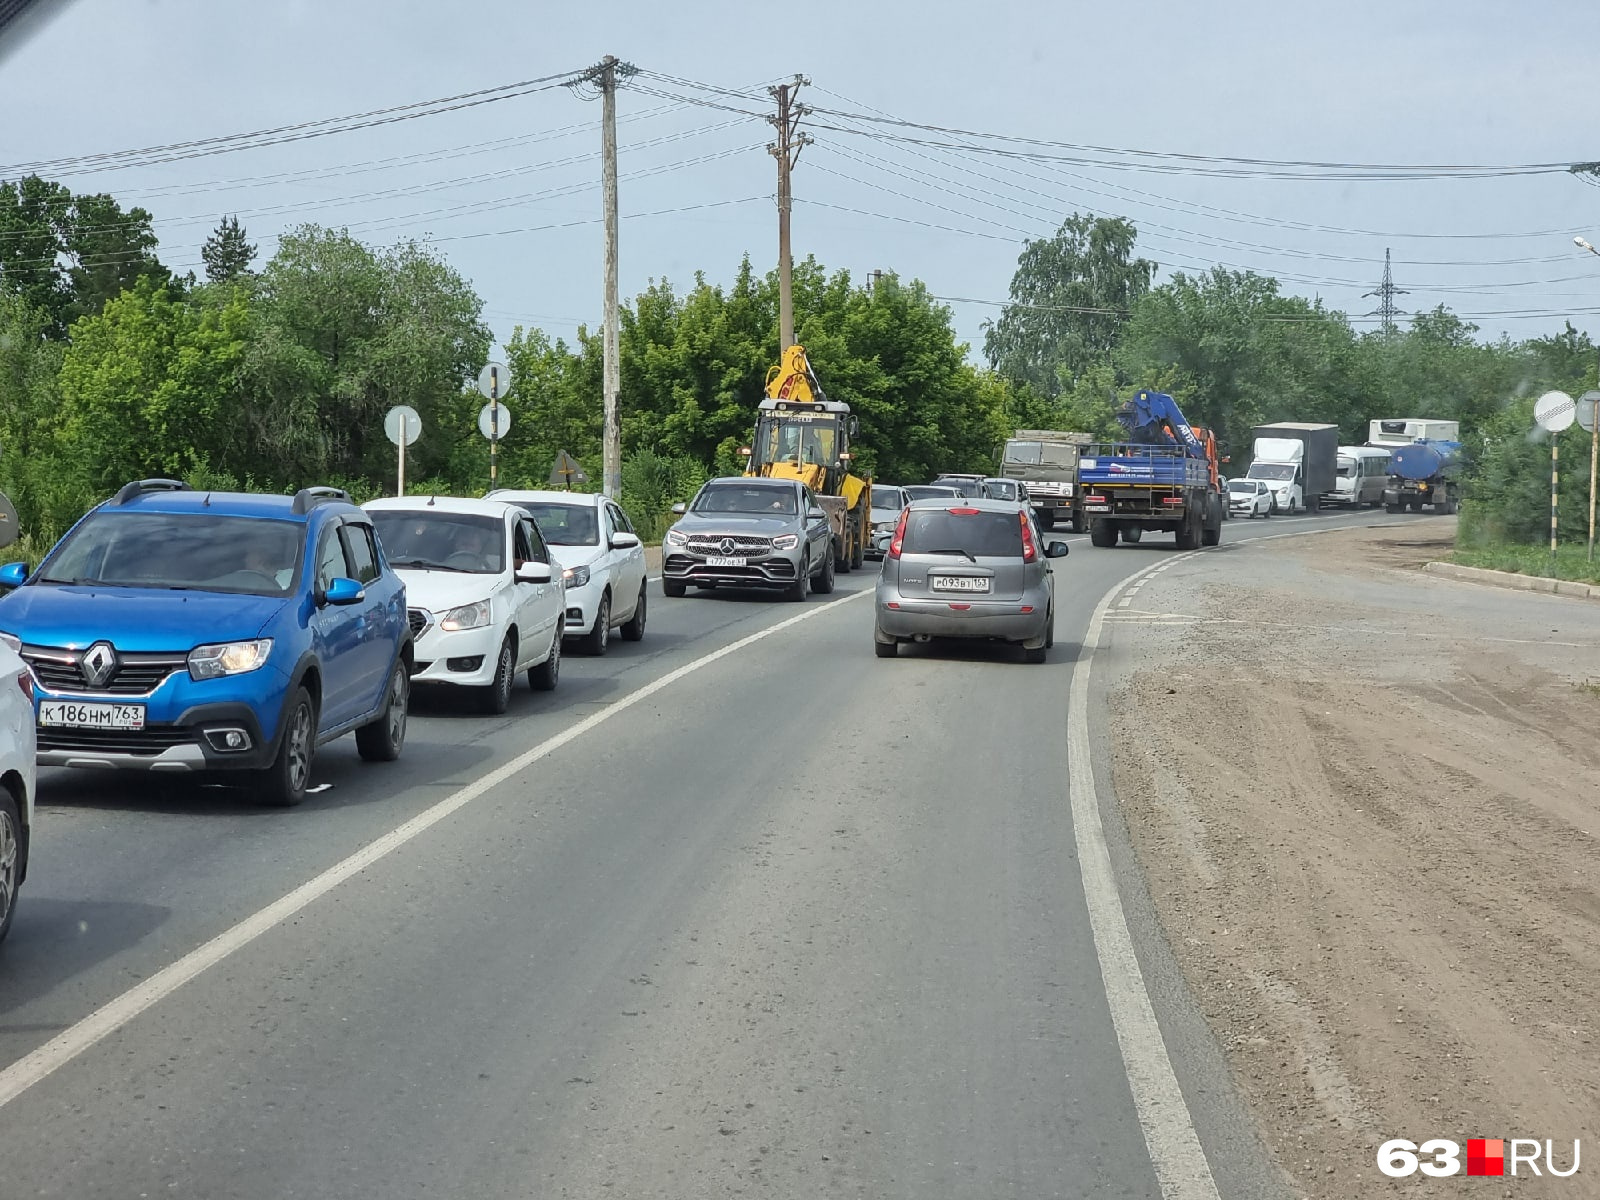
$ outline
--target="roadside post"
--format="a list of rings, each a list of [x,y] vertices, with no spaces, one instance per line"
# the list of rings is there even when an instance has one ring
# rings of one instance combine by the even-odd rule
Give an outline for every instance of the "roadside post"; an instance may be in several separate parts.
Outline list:
[[[386,435],[397,447],[397,495],[403,497],[405,493],[406,448],[419,438],[422,426],[419,414],[411,406],[393,406],[385,415],[384,427]]]
[[[490,362],[482,370],[478,378],[478,390],[490,403],[480,411],[478,424],[480,431],[490,442],[490,479],[491,491],[497,486],[499,441],[510,428],[510,412],[499,400],[510,386],[511,376],[508,368],[502,363]]]
[[[1591,390],[1578,398],[1576,405],[1576,420],[1581,427],[1591,433],[1591,455],[1589,485],[1588,542],[1587,561],[1593,562],[1596,530],[1596,495],[1597,469],[1600,465],[1600,422],[1597,418],[1597,410],[1600,406],[1600,390]]]
[[[1571,426],[1575,419],[1577,402],[1565,392],[1555,390],[1543,394],[1536,403],[1534,413],[1536,423],[1551,434],[1551,496],[1550,553],[1553,560],[1557,552],[1558,528],[1558,482],[1559,476],[1558,461],[1558,434]]]

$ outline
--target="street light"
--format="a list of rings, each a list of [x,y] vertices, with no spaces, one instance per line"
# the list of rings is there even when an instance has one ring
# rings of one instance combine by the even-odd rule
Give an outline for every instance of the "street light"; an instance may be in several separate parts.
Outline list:
[[[1575,245],[1582,249],[1600,256],[1600,251],[1582,236],[1575,236],[1573,240]]]
[[[1591,468],[1589,484],[1589,521],[1587,559],[1592,563],[1594,559],[1595,527],[1596,523],[1596,490],[1597,474],[1600,470],[1600,401],[1590,406],[1591,444]],[[1579,234],[1572,239],[1578,248],[1600,256],[1600,250]],[[1599,375],[1596,383],[1600,383]]]

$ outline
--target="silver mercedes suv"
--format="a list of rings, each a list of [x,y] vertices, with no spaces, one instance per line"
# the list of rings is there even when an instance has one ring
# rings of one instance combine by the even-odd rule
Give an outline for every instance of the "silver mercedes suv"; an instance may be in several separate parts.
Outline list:
[[[789,600],[803,600],[811,589],[822,595],[833,591],[835,578],[834,537],[826,515],[805,486],[794,480],[747,477],[724,477],[708,481],[688,504],[673,505],[672,512],[681,516],[663,538],[662,585],[664,596],[683,596],[689,584],[708,590],[721,586],[781,588]]]

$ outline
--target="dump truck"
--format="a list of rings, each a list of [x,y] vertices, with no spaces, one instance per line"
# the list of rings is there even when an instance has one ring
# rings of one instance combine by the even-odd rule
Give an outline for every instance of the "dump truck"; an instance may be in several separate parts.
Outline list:
[[[769,370],[751,444],[740,451],[750,459],[744,475],[795,479],[806,485],[827,515],[834,533],[835,568],[842,573],[863,566],[870,530],[870,480],[853,474],[850,441],[860,426],[847,403],[828,401],[801,345],[793,345],[784,350],[781,362]]]
[[[1209,430],[1191,425],[1169,394],[1141,390],[1115,414],[1128,435],[1124,441],[1089,444],[1079,458],[1079,482],[1093,546],[1106,547],[1139,541],[1144,530],[1174,531],[1177,548],[1187,550],[1219,544],[1226,501],[1219,473],[1216,439]]]
[[[1070,522],[1073,533],[1084,533],[1086,520],[1078,484],[1078,465],[1082,449],[1095,441],[1088,433],[1041,430],[1018,430],[1003,444],[999,477],[1019,480],[1025,485],[1031,505],[1043,529],[1049,531],[1060,521]]]
[[[1281,422],[1254,427],[1253,460],[1244,478],[1265,481],[1273,493],[1276,511],[1290,513],[1302,510],[1317,511],[1326,497],[1329,503],[1339,503],[1338,486],[1339,426],[1329,424]]]
[[[1455,514],[1459,501],[1460,442],[1423,438],[1393,448],[1389,458],[1388,479],[1382,498],[1387,512],[1398,513],[1404,510],[1419,511],[1426,505],[1439,514]]]

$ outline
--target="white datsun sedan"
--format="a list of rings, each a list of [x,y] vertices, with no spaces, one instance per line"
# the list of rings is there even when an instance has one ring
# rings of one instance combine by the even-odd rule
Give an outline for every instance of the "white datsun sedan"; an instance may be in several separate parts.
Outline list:
[[[20,643],[7,635],[0,644],[0,940],[4,939],[14,917],[18,889],[27,875],[30,838],[33,829],[36,777],[36,736],[33,683],[30,670],[17,653]]]
[[[605,654],[613,627],[628,641],[642,640],[646,620],[647,598],[646,567],[642,542],[624,511],[613,501],[599,495],[560,491],[500,489],[490,493],[488,498],[518,504],[537,524],[563,574],[566,590],[565,637],[578,640],[586,654]]]
[[[565,594],[561,573],[536,525],[520,508],[499,501],[442,497],[385,498],[366,503],[384,554],[406,588],[409,617],[415,640],[414,684],[440,684],[472,689],[487,712],[499,714],[507,710],[516,674],[527,669],[531,687],[552,691],[558,682]]]

